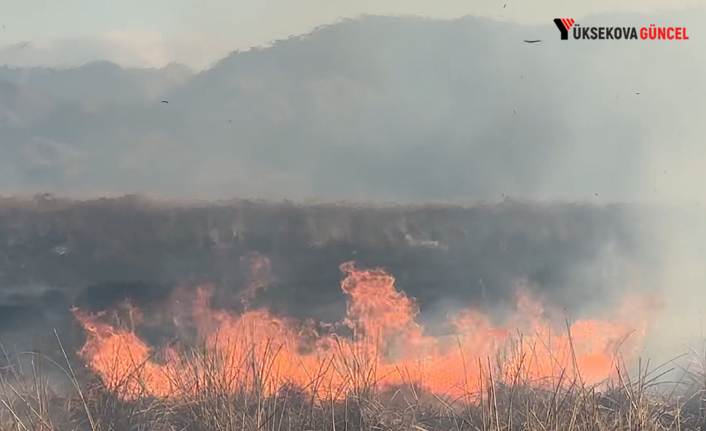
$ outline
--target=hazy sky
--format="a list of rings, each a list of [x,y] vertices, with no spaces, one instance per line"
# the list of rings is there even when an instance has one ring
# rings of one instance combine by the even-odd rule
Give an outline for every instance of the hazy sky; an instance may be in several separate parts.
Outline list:
[[[254,45],[264,45],[275,39],[308,32],[312,27],[363,14],[411,14],[437,18],[450,18],[468,15],[475,15],[516,22],[545,23],[558,16],[580,18],[588,14],[617,11],[647,12],[682,9],[686,7],[703,6],[706,0],[599,0],[590,2],[494,0],[355,0],[264,0],[254,1],[232,0],[203,0],[199,1],[173,0],[0,0],[0,50],[5,49],[0,62],[27,65],[47,60],[34,51],[51,48],[55,51],[60,40],[71,40],[73,44],[62,46],[63,57],[52,58],[53,63],[62,60],[71,63],[94,60],[95,52],[113,51],[111,60],[128,64],[160,66],[169,61],[179,61],[201,69],[233,50],[249,48]],[[7,53],[7,45],[33,43],[21,51]],[[102,43],[101,47],[87,45],[86,39]]]

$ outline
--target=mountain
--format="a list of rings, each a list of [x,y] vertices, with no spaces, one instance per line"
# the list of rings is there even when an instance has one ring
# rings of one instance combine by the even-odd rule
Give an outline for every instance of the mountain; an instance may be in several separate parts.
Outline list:
[[[0,192],[49,191],[66,194],[143,191],[167,196],[404,199],[499,199],[508,195],[536,198],[625,200],[653,196],[653,188],[677,187],[661,177],[665,163],[699,144],[704,86],[700,77],[702,68],[696,15],[685,12],[676,15],[693,32],[690,41],[560,41],[555,25],[529,26],[468,17],[454,20],[367,16],[316,29],[309,34],[278,41],[270,47],[232,53],[211,68],[195,75],[176,65],[157,70],[124,69],[104,61],[62,71],[5,68],[0,71],[3,115],[0,119]],[[622,15],[582,19],[582,25],[601,25],[602,21],[624,25],[649,25],[658,15]],[[542,39],[543,43],[525,44],[524,39]],[[696,173],[702,160],[691,157]],[[666,141],[675,150],[664,156]]]
[[[107,61],[98,61],[88,63],[77,68],[61,69],[33,67],[26,68],[0,67],[0,81],[10,82],[16,85],[35,89],[57,98],[103,102],[130,103],[144,102],[156,99],[167,90],[185,83],[194,76],[194,72],[186,66],[173,63],[161,69],[140,69],[134,68],[126,69]]]

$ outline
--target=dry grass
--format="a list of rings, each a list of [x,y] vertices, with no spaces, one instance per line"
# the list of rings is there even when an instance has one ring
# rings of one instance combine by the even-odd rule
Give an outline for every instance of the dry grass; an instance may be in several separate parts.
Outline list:
[[[203,431],[234,430],[288,430],[415,430],[537,430],[697,430],[706,425],[703,394],[706,377],[703,371],[688,371],[679,385],[658,386],[656,381],[665,367],[651,368],[641,365],[633,380],[622,371],[617,382],[603,391],[563,378],[551,389],[516,376],[502,380],[481,363],[477,365],[485,377],[482,391],[457,400],[422,392],[413,384],[404,387],[381,388],[359,368],[359,357],[335,358],[355,363],[358,370],[349,378],[357,380],[356,390],[344,388],[347,394],[343,402],[311,397],[313,383],[309,388],[278,387],[274,395],[266,395],[268,364],[266,358],[244,362],[238,371],[249,375],[254,384],[248,390],[230,391],[214,356],[194,350],[188,362],[200,370],[200,390],[184,392],[191,394],[172,401],[139,396],[136,401],[126,401],[109,391],[96,376],[77,377],[63,348],[65,366],[33,353],[30,368],[21,368],[16,360],[0,372],[0,431],[99,430]],[[42,371],[46,366],[59,367],[74,387],[70,391],[56,391]],[[169,376],[175,386],[191,384],[190,375]],[[273,346],[272,355],[278,350]]]
[[[260,385],[234,393],[226,389],[212,356],[195,354],[206,370],[201,390],[179,400],[164,400],[146,397],[126,402],[107,389],[98,378],[72,367],[67,355],[57,363],[40,354],[30,354],[30,367],[18,365],[27,354],[6,354],[7,368],[0,368],[0,431],[49,430],[214,430],[352,430],[624,430],[701,429],[706,423],[705,396],[706,372],[689,370],[689,380],[678,386],[658,387],[653,382],[660,371],[645,367],[630,379],[627,372],[611,389],[601,391],[566,379],[551,389],[516,377],[507,382],[488,372],[482,392],[458,399],[423,392],[413,385],[381,389],[354,357],[339,358],[354,362],[348,380],[360,382],[342,401],[313,399],[310,394],[318,379],[305,388],[281,387],[270,397]],[[208,253],[215,242],[224,242],[235,250],[258,250],[269,247],[274,251],[289,254],[314,253],[310,249],[340,242],[368,251],[372,262],[394,250],[409,249],[406,232],[418,239],[434,239],[451,246],[449,261],[469,262],[478,250],[469,244],[485,243],[488,238],[520,236],[519,246],[525,243],[553,246],[555,240],[571,251],[574,244],[581,244],[581,250],[603,231],[601,226],[622,226],[621,218],[599,208],[568,205],[542,209],[536,205],[505,204],[486,209],[392,207],[376,210],[338,205],[322,205],[303,208],[292,205],[239,202],[223,205],[179,205],[128,198],[79,202],[42,197],[29,202],[0,197],[0,225],[8,239],[4,250],[15,266],[6,265],[9,279],[21,286],[26,275],[71,286],[110,276],[108,270],[153,279],[174,265],[170,259],[194,261],[210,271],[213,257]],[[260,382],[267,380],[267,359],[244,364],[242,371]],[[56,389],[45,372],[59,370],[68,380],[72,390]],[[525,255],[506,253],[496,257],[519,262],[522,269],[533,266],[520,260]],[[69,253],[60,256],[49,252],[57,245],[67,245]],[[174,270],[174,279],[191,279],[193,273]],[[192,379],[177,375],[171,377],[177,387]],[[573,254],[563,251],[555,259]],[[397,261],[410,262],[409,254]],[[149,262],[144,268],[134,262]]]

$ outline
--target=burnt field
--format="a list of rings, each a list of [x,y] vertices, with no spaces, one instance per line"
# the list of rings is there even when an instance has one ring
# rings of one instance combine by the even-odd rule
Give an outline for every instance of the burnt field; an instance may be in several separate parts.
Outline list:
[[[631,365],[651,310],[638,296],[660,285],[658,248],[645,241],[659,215],[626,206],[513,202],[464,206],[315,204],[247,202],[168,203],[136,197],[75,201],[39,196],[32,200],[0,199],[0,341],[2,345],[0,429],[334,429],[444,430],[479,429],[694,429],[703,424],[701,385],[689,383],[686,402],[649,393],[654,372],[640,366],[636,379],[627,375],[630,364],[615,364],[612,349],[627,349]],[[505,329],[463,312],[473,308],[501,322],[503,312],[531,317],[529,331],[507,356],[490,358],[497,351],[487,347]],[[354,320],[351,337],[319,332],[312,353],[299,349],[307,334],[295,322],[343,322],[346,316]],[[577,321],[564,333],[544,332],[541,307],[564,311]],[[460,352],[445,349],[444,314],[472,317],[454,334]],[[603,309],[614,308],[625,298],[635,314],[592,319]],[[207,309],[186,301],[204,285],[214,286]],[[182,307],[205,311],[205,321],[177,321]],[[516,294],[522,288],[537,300],[522,308]],[[431,366],[416,370],[413,356],[423,351]],[[210,331],[194,345],[189,325]],[[218,344],[220,334],[228,334],[237,344]],[[417,317],[407,297],[414,297],[421,312]],[[141,311],[136,324],[127,301]],[[534,350],[547,339],[553,340],[546,350]],[[636,343],[624,342],[638,328]],[[403,350],[385,350],[396,342]],[[414,319],[425,328],[416,333]],[[560,361],[559,352],[572,352]],[[220,321],[217,331],[207,327]]]
[[[565,308],[576,313],[617,293],[629,283],[639,265],[644,284],[648,258],[636,242],[636,226],[626,207],[509,202],[462,207],[442,206],[407,206],[303,205],[238,201],[223,203],[171,204],[134,197],[80,201],[61,200],[46,196],[31,200],[5,199],[0,202],[0,333],[14,334],[51,328],[67,331],[71,324],[70,308],[74,305],[93,312],[106,309],[127,298],[140,309],[163,304],[176,287],[194,287],[208,282],[218,287],[223,298],[216,303],[228,308],[230,295],[246,289],[254,255],[269,258],[267,289],[260,290],[254,301],[279,314],[332,321],[345,315],[345,297],[340,288],[342,263],[354,260],[359,267],[382,267],[396,278],[396,288],[417,299],[424,316],[456,305],[493,307],[512,300],[519,279],[551,305]]]

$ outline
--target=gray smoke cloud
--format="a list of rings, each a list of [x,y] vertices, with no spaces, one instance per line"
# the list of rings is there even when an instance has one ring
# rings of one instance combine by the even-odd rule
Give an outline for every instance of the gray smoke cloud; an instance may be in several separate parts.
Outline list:
[[[621,272],[637,267],[647,281],[646,291],[658,285],[668,306],[656,321],[646,355],[681,349],[696,330],[705,278],[701,272],[703,179],[706,151],[702,149],[704,95],[702,11],[651,14],[608,14],[581,19],[580,26],[686,26],[689,41],[561,41],[551,19],[544,25],[511,24],[470,17],[447,21],[407,17],[364,17],[321,28],[307,35],[279,41],[266,48],[233,53],[198,75],[180,66],[138,71],[107,63],[93,63],[74,70],[0,69],[0,192],[7,193],[53,192],[76,197],[141,192],[170,198],[212,198],[237,197],[411,202],[501,200],[509,196],[537,202],[628,203],[636,206],[624,219],[634,243],[629,253],[620,243],[621,234],[602,233],[600,244],[566,264],[572,271],[561,279],[567,295],[599,289],[623,291]],[[541,251],[548,256],[565,251],[559,245]],[[542,280],[539,263],[526,271]],[[591,225],[590,217],[577,216],[578,226]],[[523,39],[542,39],[542,43],[526,44]],[[525,255],[539,252],[529,243]]]
[[[106,64],[91,64],[77,70],[4,70],[0,124],[3,192],[42,191],[75,194],[144,192],[173,197],[205,197],[338,198],[427,200],[500,199],[505,196],[574,201],[660,201],[664,198],[693,199],[683,188],[701,169],[703,158],[694,141],[699,134],[700,65],[694,54],[702,43],[695,15],[682,13],[655,15],[609,15],[582,19],[582,25],[687,25],[690,41],[560,41],[554,24],[535,26],[501,23],[470,17],[445,22],[415,18],[367,17],[321,28],[308,35],[284,40],[264,49],[233,53],[213,67],[193,77],[175,68],[138,72]],[[541,44],[524,44],[523,39],[543,39]]]

